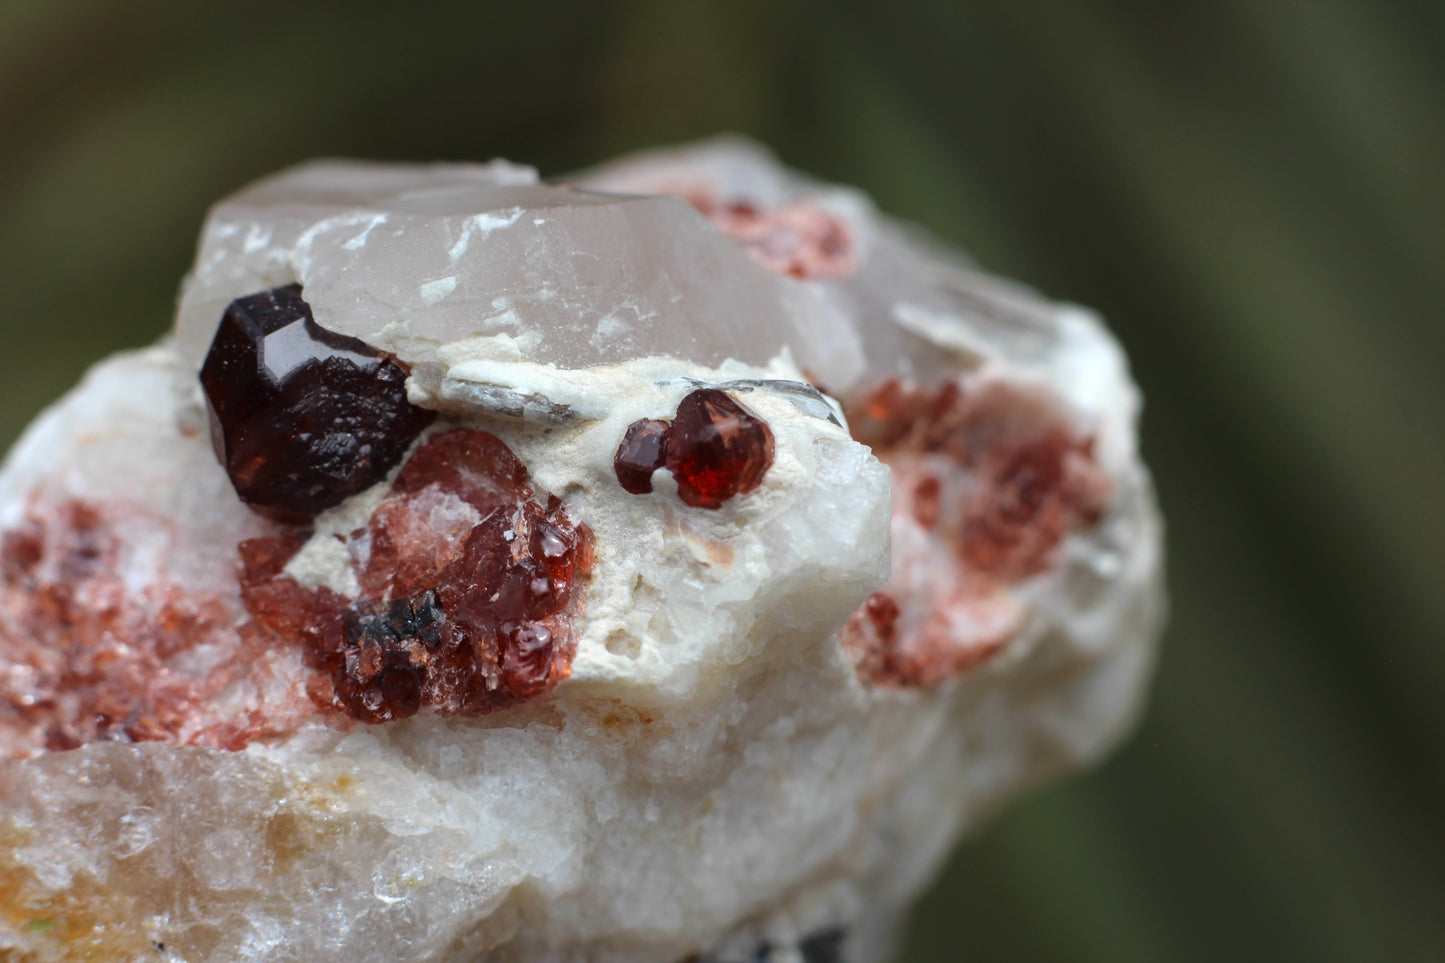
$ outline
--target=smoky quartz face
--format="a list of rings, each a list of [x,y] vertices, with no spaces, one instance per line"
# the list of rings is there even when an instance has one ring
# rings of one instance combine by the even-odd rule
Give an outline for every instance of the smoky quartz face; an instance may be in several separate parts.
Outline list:
[[[355,338],[326,330],[315,321],[299,285],[294,284],[236,299],[226,310],[200,373],[215,449],[241,499],[261,514],[284,521],[303,521],[380,481],[398,463],[411,443],[436,415],[408,403],[405,365]]]

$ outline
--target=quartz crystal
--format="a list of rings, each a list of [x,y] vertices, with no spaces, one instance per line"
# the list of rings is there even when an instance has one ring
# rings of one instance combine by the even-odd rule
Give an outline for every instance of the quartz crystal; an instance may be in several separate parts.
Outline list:
[[[886,958],[906,909],[962,833],[1027,784],[1095,761],[1125,734],[1142,701],[1163,609],[1160,524],[1134,432],[1139,403],[1121,351],[1094,315],[990,277],[923,235],[882,217],[860,193],[807,181],[748,143],[725,141],[632,157],[552,186],[515,165],[388,165],[327,161],[287,170],[222,201],[210,212],[170,337],[103,362],[27,431],[0,472],[0,960],[701,963],[875,963]]]

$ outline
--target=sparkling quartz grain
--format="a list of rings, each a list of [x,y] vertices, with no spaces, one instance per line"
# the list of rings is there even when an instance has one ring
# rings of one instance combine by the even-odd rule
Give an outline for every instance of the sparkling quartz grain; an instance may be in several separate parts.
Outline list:
[[[398,360],[354,338],[329,331],[317,324],[299,286],[294,284],[237,299],[226,309],[201,371],[215,449],[242,501],[261,514],[284,521],[303,521],[380,481],[399,462],[414,439],[436,416],[409,403],[406,396],[407,369]]]

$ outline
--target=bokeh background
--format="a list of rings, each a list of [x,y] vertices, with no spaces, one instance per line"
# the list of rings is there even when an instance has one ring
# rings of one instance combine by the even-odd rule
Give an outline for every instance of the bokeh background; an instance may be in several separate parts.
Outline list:
[[[0,444],[105,353],[152,340],[164,330],[207,203],[251,178],[311,155],[468,159],[506,155],[556,175],[625,150],[732,130],[769,142],[788,163],[867,189],[882,207],[964,246],[985,266],[1104,312],[1130,352],[1146,395],[1145,444],[1169,519],[1173,618],[1151,708],[1133,741],[1093,774],[1041,790],[996,818],[962,848],[919,910],[904,961],[1445,961],[1445,315],[1445,7],[1434,0],[894,0],[887,2],[678,2],[386,3],[379,0],[174,3],[149,0],[4,0],[0,27]]]

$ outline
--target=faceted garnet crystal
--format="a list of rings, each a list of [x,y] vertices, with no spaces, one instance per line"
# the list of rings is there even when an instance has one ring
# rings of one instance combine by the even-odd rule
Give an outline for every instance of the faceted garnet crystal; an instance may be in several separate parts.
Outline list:
[[[681,500],[690,506],[716,509],[732,497],[756,490],[774,457],[774,438],[766,423],[742,407],[724,391],[706,387],[690,393],[682,400],[672,423],[646,419],[635,422],[628,429],[613,461],[620,485],[631,494],[651,493],[651,473],[664,466],[673,474]]]
[[[724,392],[716,389],[701,389],[688,394],[680,404],[672,426],[666,453],[666,465],[676,480],[680,497],[687,505],[716,509],[727,499],[756,490],[773,461],[774,442],[772,433],[764,421],[751,414]]]
[[[261,514],[287,521],[302,521],[377,483],[398,463],[413,440],[436,416],[409,403],[405,392],[407,369],[397,359],[353,338],[329,331],[317,324],[299,286],[294,284],[234,300],[225,312],[201,371],[215,449],[241,499]]]
[[[633,423],[626,432],[614,459],[614,467],[618,480],[624,490],[634,494],[643,494],[652,492],[651,477],[656,470],[663,467],[666,457],[666,449],[670,428],[666,421],[644,419]]]

